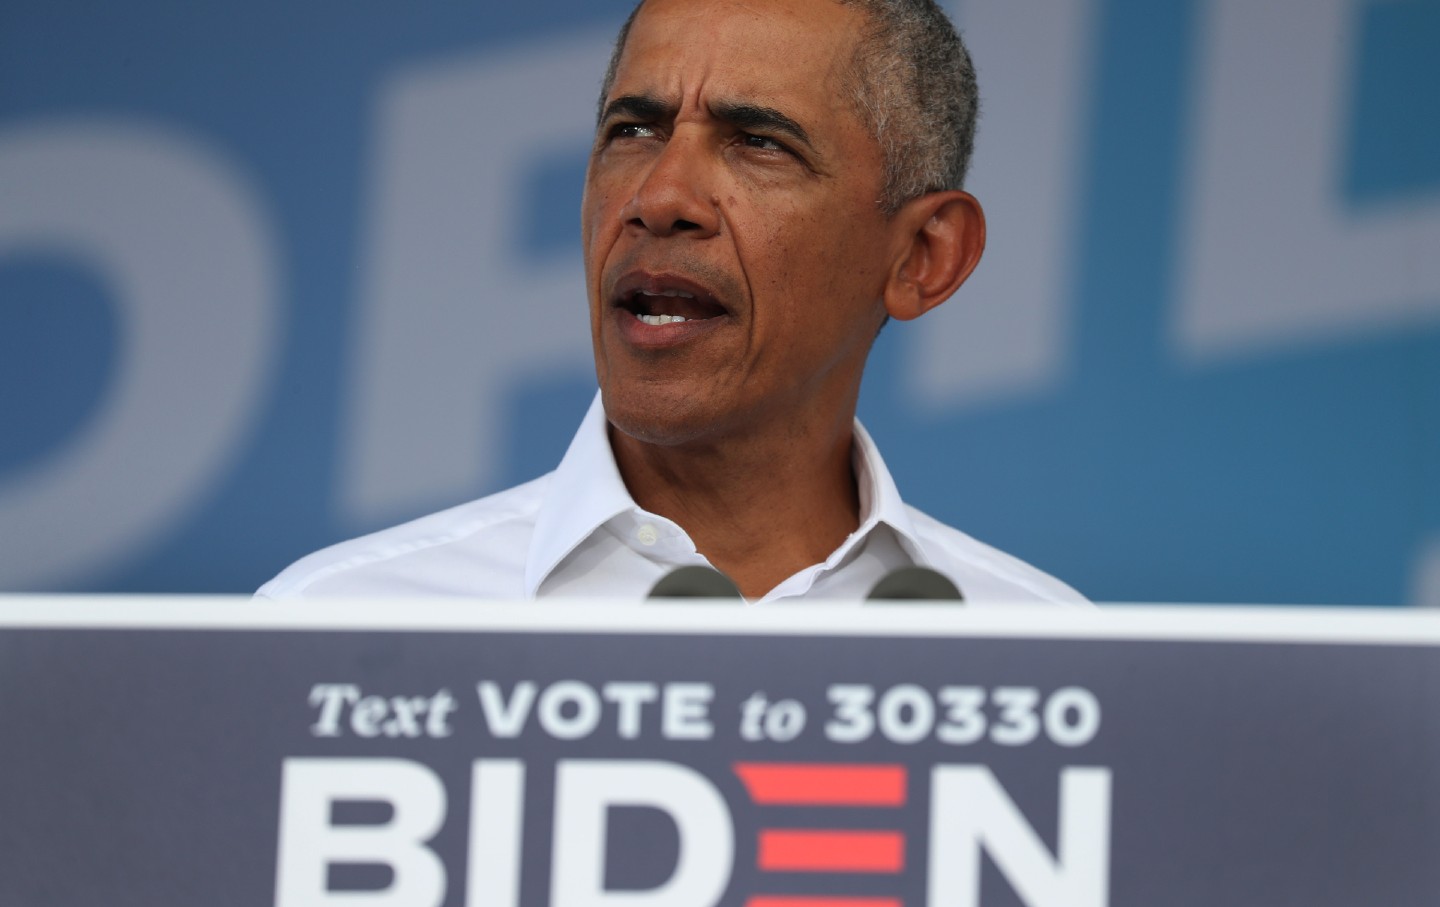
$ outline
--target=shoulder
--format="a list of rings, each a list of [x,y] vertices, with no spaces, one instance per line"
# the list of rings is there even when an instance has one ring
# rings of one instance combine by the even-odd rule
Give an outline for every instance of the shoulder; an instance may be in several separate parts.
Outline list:
[[[1001,551],[927,515],[912,506],[906,505],[913,527],[926,559],[935,567],[955,579],[969,604],[1041,603],[1089,605],[1089,600],[1065,583],[1020,559]]]
[[[469,595],[488,597],[518,597],[536,516],[553,473],[510,489],[370,534],[332,545],[296,561],[257,591],[256,598],[350,597]]]

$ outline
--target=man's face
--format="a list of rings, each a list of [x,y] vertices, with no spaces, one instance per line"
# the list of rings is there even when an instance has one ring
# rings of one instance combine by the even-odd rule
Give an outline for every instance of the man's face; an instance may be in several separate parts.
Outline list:
[[[581,219],[597,371],[608,415],[621,432],[648,442],[678,444],[737,437],[783,425],[793,430],[849,412],[868,350],[883,319],[882,291],[900,239],[879,206],[883,183],[881,149],[859,120],[842,79],[865,21],[854,9],[829,0],[648,0],[633,24],[603,114],[588,174]]]

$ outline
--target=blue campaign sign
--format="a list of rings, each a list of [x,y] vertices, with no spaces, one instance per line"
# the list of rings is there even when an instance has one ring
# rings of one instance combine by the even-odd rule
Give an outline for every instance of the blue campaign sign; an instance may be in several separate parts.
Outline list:
[[[1440,623],[1434,614],[1242,609],[977,610],[932,605],[753,609],[722,605],[350,603],[321,606],[219,601],[0,599],[0,901],[19,904],[387,905],[414,907],[1088,907],[1432,904],[1440,893],[1436,684],[1440,682]]]
[[[540,0],[528,4],[182,3],[142,0],[124,6],[11,0],[0,24],[0,588],[84,591],[247,591],[310,549],[530,478],[552,468],[593,392],[576,216],[598,82],[626,0]],[[872,358],[860,409],[907,496],[929,513],[1038,564],[1098,599],[1398,604],[1440,602],[1440,255],[1440,109],[1440,7],[1432,0],[1056,0],[1042,13],[1008,0],[950,2],[976,57],[985,101],[971,187],[988,209],[990,245],[980,270],[952,302],[919,323],[888,325]]]

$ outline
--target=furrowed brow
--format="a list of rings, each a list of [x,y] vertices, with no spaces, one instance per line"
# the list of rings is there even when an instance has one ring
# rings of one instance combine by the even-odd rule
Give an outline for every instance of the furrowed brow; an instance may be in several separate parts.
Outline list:
[[[721,102],[712,107],[712,112],[715,117],[747,131],[762,130],[787,136],[801,143],[814,152],[814,147],[806,131],[796,121],[775,109],[757,105]]]
[[[659,122],[673,117],[675,113],[674,107],[652,96],[646,95],[628,95],[615,98],[606,105],[601,115],[599,123],[603,124],[617,118],[633,119],[646,123]]]

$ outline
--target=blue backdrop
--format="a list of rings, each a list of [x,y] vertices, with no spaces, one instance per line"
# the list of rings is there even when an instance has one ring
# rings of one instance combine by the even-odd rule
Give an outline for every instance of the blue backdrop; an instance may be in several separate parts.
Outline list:
[[[599,72],[628,1],[546,0],[515,4],[137,0],[130,4],[9,0],[0,11],[0,590],[248,591],[307,550],[532,477],[553,467],[594,390],[578,254],[578,201]],[[990,250],[974,280],[932,317],[885,329],[867,376],[861,411],[908,497],[935,515],[1055,573],[1098,600],[1440,604],[1440,91],[1440,1],[1426,0],[967,0],[950,6],[973,48],[985,98],[972,188],[990,214]]]

